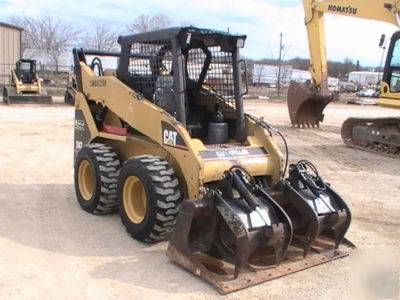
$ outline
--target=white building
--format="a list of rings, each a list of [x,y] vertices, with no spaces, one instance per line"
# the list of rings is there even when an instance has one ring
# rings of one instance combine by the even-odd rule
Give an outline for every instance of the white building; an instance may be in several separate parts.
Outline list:
[[[349,73],[348,80],[349,81],[360,84],[363,86],[368,86],[366,85],[372,86],[376,86],[378,83],[382,78],[383,73],[381,72],[360,71],[354,71]]]
[[[253,84],[276,84],[277,80],[278,72],[278,67],[269,65],[259,64],[254,64],[253,71]],[[281,80],[283,85],[287,84],[291,81],[304,82],[312,79],[309,71],[304,70],[294,69],[290,66],[283,66],[281,70]],[[332,77],[328,77],[328,86],[336,88],[339,83],[339,79]]]
[[[291,79],[293,81],[300,82],[304,82],[308,80],[311,80],[311,75],[309,71],[294,69],[292,70]]]
[[[261,64],[253,64],[253,73],[252,84],[276,84],[279,71],[278,66],[269,65]],[[282,84],[287,84],[291,81],[292,68],[291,66],[282,66],[280,71]]]

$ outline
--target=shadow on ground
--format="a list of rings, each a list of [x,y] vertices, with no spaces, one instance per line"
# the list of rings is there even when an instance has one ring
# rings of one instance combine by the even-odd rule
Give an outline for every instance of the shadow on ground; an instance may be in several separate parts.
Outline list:
[[[167,241],[153,245],[145,244],[132,239],[121,225],[120,218],[117,213],[103,216],[97,216],[84,212],[77,203],[73,185],[63,184],[24,184],[2,183],[0,187],[0,201],[2,208],[0,212],[0,237],[22,245],[54,253],[76,257],[86,257],[90,260],[100,257],[105,263],[98,262],[91,268],[90,274],[93,278],[119,280],[130,284],[172,293],[185,293],[197,291],[201,291],[210,295],[217,295],[216,291],[210,286],[171,262],[166,256]],[[186,280],[188,284],[182,284],[182,277]],[[46,257],[46,253],[37,255]]]

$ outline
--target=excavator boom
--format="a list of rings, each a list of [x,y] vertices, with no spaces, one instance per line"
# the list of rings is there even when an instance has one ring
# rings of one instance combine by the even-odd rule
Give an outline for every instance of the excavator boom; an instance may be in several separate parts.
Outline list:
[[[400,9],[400,5],[398,1],[372,0],[368,1],[360,0],[303,0],[303,4],[305,13],[305,23],[307,30],[308,40],[310,55],[310,66],[309,70],[312,78],[312,85],[303,85],[296,83],[291,84],[288,93],[288,108],[292,126],[313,127],[319,127],[319,122],[323,122],[323,111],[326,106],[334,98],[329,94],[327,81],[328,75],[327,63],[325,43],[324,22],[324,14],[326,13],[353,17],[381,21],[392,24],[399,27],[399,20],[398,16]],[[377,103],[384,106],[388,101],[393,108],[393,102],[389,100],[382,100]],[[382,98],[388,93],[381,93]]]

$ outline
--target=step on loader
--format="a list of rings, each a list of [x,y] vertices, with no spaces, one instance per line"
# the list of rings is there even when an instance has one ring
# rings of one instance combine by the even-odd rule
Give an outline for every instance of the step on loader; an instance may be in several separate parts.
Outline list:
[[[39,78],[36,72],[36,61],[28,59],[21,59],[16,62],[16,68],[11,71],[12,85],[3,87],[3,102],[7,104],[52,104],[52,97],[48,95],[46,91],[42,86]]]
[[[78,202],[85,211],[96,214],[109,213],[118,210],[125,229],[135,239],[150,243],[169,239],[167,254],[172,261],[211,283],[224,294],[348,255],[353,245],[344,238],[351,221],[351,212],[342,198],[322,179],[314,165],[305,160],[289,166],[287,143],[284,157],[272,136],[284,136],[264,120],[244,113],[242,97],[247,89],[245,62],[240,59],[239,51],[244,45],[246,36],[192,27],[182,27],[118,37],[121,52],[109,52],[74,49],[76,90],[75,94],[75,186]],[[103,69],[102,57],[115,57],[118,62],[115,69]]]

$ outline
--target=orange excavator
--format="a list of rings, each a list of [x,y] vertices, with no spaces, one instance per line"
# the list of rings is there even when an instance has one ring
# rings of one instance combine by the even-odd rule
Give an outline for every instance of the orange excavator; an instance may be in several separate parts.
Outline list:
[[[326,106],[334,98],[328,91],[327,79],[328,75],[324,30],[324,14],[327,13],[387,22],[400,28],[400,1],[394,0],[303,0],[310,55],[310,71],[313,83],[309,85],[302,85],[298,83],[292,83],[289,88],[288,95],[288,106],[291,123],[295,127],[319,127],[319,123],[323,121],[323,111]],[[400,153],[400,117],[398,118],[349,118],[343,123],[341,131],[342,138],[347,146],[382,153],[386,155],[398,157]],[[377,104],[384,107],[400,108],[400,32],[396,32],[392,36],[386,59],[383,77],[381,82],[379,98]]]

